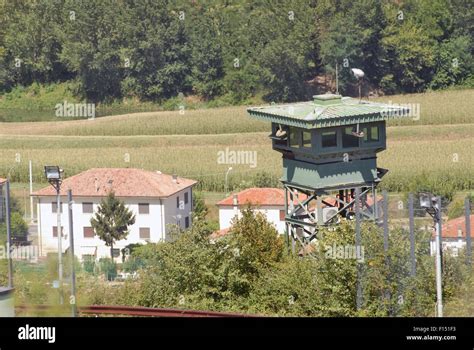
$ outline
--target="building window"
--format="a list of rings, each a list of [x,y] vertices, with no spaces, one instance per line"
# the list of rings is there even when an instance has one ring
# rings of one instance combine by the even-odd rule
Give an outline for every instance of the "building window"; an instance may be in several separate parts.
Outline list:
[[[57,202],[53,202],[51,203],[52,205],[52,213],[57,213]],[[61,202],[61,206],[60,210],[62,214],[62,204]]]
[[[139,214],[149,214],[149,203],[140,203],[138,204],[139,208]]]
[[[120,255],[120,250],[121,249],[116,248],[112,249],[112,254],[114,258],[121,256]]]
[[[93,203],[87,202],[83,202],[82,205],[82,209],[83,213],[93,213]]]
[[[279,215],[280,213],[279,217],[280,215],[280,221],[285,221],[285,215],[286,217],[285,212],[285,210],[280,210]]]
[[[367,127],[363,129],[364,133],[364,142],[368,143],[373,142],[377,142],[380,140],[379,137],[379,130],[378,126],[374,126],[370,127]]]
[[[325,132],[322,132],[322,146],[323,148],[336,147],[337,145],[337,135],[336,131],[329,131]]]
[[[289,141],[289,146],[295,148],[299,148],[300,144],[299,143],[299,133],[297,129],[295,128],[290,128]]]
[[[140,227],[139,230],[139,238],[142,239],[150,239],[150,228],[146,227]]]
[[[57,226],[54,226],[52,227],[53,237],[57,238],[58,236],[57,230]],[[63,238],[64,236],[64,228],[65,227],[61,226],[61,232]]]
[[[345,127],[343,131],[343,139],[342,137],[343,148],[348,148],[359,147],[359,137],[356,136],[351,133],[355,130],[353,130],[353,127]]]
[[[302,131],[302,146],[305,148],[311,148],[311,131]]]
[[[83,237],[86,238],[94,238],[95,234],[93,228],[91,227],[83,227]]]
[[[189,198],[188,199],[189,195],[187,191],[184,195],[184,200],[185,204],[188,204]]]
[[[176,203],[178,209],[180,206],[179,196],[176,197]]]
[[[185,217],[185,228],[189,228],[189,217],[187,217],[189,216]]]

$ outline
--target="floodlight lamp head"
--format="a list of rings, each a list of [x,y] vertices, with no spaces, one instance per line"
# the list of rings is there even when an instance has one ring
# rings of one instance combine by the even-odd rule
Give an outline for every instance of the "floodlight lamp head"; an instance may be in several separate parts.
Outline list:
[[[364,131],[360,130],[359,125],[358,123],[357,126],[352,129],[352,135],[359,138],[363,138],[365,136]]]
[[[362,79],[365,75],[365,73],[360,69],[356,68],[352,68],[351,71],[355,77],[359,80]]]
[[[278,130],[276,132],[275,136],[283,139],[284,138],[286,137],[287,133],[282,127],[280,123]]]
[[[432,209],[433,207],[433,196],[431,193],[427,192],[421,192],[419,195],[420,203],[420,207],[424,208],[425,209]]]
[[[62,170],[59,166],[45,166],[44,168],[45,176],[49,183],[50,182],[58,182],[61,180],[61,176],[63,172],[63,168]]]

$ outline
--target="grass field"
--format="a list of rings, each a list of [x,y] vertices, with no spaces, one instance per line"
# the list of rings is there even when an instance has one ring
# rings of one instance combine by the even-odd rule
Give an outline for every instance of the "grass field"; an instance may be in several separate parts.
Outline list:
[[[62,118],[58,121],[19,123],[0,123],[0,134],[9,135],[15,134],[24,135],[37,135],[114,136],[147,135],[173,135],[184,134],[188,135],[203,134],[242,133],[264,131],[268,131],[268,125],[263,122],[257,121],[248,117],[245,106],[195,110],[185,110],[183,115],[176,111],[152,112],[129,114],[97,118],[93,120],[66,120]],[[382,102],[420,104],[420,120],[404,119],[390,121],[389,125],[429,125],[474,123],[474,118],[469,101],[474,101],[474,90],[457,90],[419,94],[391,96],[375,99]],[[30,111],[30,115],[34,115],[35,111]]]
[[[182,115],[177,112],[146,113],[61,122],[0,123],[0,147],[2,154],[0,161],[0,176],[5,176],[9,173],[13,181],[28,182],[28,160],[33,160],[35,181],[43,181],[42,167],[46,164],[61,164],[68,176],[92,167],[135,167],[166,172],[194,178],[200,181],[200,188],[209,191],[222,191],[224,187],[224,175],[229,166],[233,167],[229,177],[230,188],[246,187],[253,184],[257,174],[265,172],[272,183],[277,183],[281,170],[281,155],[271,150],[271,144],[268,138],[269,124],[248,118],[244,106],[203,110],[187,111]],[[391,191],[406,191],[417,178],[441,185],[447,184],[457,190],[474,189],[474,118],[469,101],[474,100],[474,89],[397,96],[383,99],[398,103],[421,103],[421,120],[410,120],[392,122],[388,130],[388,149],[380,154],[379,166],[391,169],[382,184]],[[257,167],[251,168],[247,165],[219,164],[217,160],[219,152],[227,149],[238,151],[257,151]]]

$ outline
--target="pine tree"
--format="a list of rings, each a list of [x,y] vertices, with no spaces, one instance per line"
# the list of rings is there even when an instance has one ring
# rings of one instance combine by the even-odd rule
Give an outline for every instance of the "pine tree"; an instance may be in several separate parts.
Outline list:
[[[95,233],[99,236],[99,238],[105,242],[106,246],[110,246],[111,257],[113,260],[113,246],[115,242],[126,238],[129,233],[128,226],[135,224],[135,215],[125,206],[124,202],[115,197],[114,191],[111,191],[106,198],[102,200],[98,208],[98,211],[90,221]]]

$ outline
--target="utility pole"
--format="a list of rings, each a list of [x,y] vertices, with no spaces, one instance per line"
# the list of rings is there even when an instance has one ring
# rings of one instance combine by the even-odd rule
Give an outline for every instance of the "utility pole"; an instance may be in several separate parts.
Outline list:
[[[410,244],[410,249],[411,271],[411,276],[415,276],[416,274],[416,264],[415,243],[415,235],[414,214],[414,201],[413,194],[409,193],[408,201],[409,213],[409,222]]]
[[[361,230],[360,223],[361,219],[360,208],[360,189],[358,186],[355,190],[354,208],[355,214],[355,243],[356,247],[355,248],[356,252],[360,252],[362,248],[361,247]],[[363,302],[362,277],[362,267],[361,263],[357,260],[357,273],[356,300],[356,304],[357,310],[361,310]]]
[[[470,198],[466,196],[465,201],[465,216],[466,238],[466,255],[467,263],[470,267],[472,264],[472,247],[471,232],[470,217],[471,207]]]
[[[74,244],[73,221],[73,207],[72,192],[69,188],[67,192],[68,204],[68,212],[69,234],[69,238],[70,244],[69,251],[70,249],[71,272],[71,296],[70,303],[72,307],[72,316],[77,318],[76,297],[76,286],[75,263]]]
[[[6,194],[5,198],[6,210],[6,219],[7,239],[7,243],[8,275],[8,287],[13,289],[13,267],[11,253],[12,240],[11,233],[11,223],[10,200],[10,180],[7,178],[5,186]]]
[[[34,209],[33,203],[33,199],[32,195],[33,191],[33,186],[32,167],[32,162],[30,159],[29,164],[29,181],[30,199],[30,221],[33,222],[34,220],[34,212],[33,207]]]

